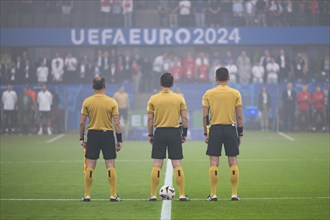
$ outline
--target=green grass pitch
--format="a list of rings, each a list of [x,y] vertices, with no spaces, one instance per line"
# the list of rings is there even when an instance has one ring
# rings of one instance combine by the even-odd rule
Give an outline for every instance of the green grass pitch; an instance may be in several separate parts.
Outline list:
[[[239,168],[240,172],[239,193],[242,201],[236,202],[229,201],[230,191],[229,170],[226,158],[222,156],[219,169],[218,202],[209,202],[203,201],[209,193],[208,171],[209,161],[205,154],[206,146],[203,142],[188,142],[184,144],[184,154],[183,167],[185,174],[186,193],[193,200],[189,202],[180,202],[175,199],[172,203],[172,219],[329,219],[329,133],[295,133],[289,134],[295,141],[291,141],[277,133],[267,132],[252,132],[246,131],[244,137],[239,158]],[[94,200],[90,203],[83,203],[79,201],[84,192],[83,181],[83,152],[78,140],[78,134],[68,134],[50,143],[45,142],[57,136],[1,136],[1,177],[0,181],[1,192],[1,219],[111,219],[160,219],[162,201],[152,202],[143,201],[149,196],[149,180],[152,164],[150,157],[151,147],[147,142],[126,141],[116,161],[117,179],[117,191],[124,201],[117,203],[108,203],[109,189],[103,159],[98,160],[91,195]],[[164,163],[160,187],[164,181],[166,163]]]

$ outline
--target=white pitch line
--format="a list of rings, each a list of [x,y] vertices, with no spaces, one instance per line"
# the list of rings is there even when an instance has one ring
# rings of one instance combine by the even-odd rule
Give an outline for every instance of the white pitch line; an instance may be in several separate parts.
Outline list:
[[[160,219],[163,220],[170,220],[171,218],[171,200],[163,200],[162,204],[161,215]],[[164,185],[167,185],[172,186],[173,171],[172,164],[170,159],[168,159],[167,162],[166,172]]]
[[[65,136],[65,134],[61,134],[59,135],[58,135],[55,137],[44,142],[47,143],[51,143]]]
[[[81,160],[60,160],[56,161],[0,161],[0,164],[24,164],[29,163],[36,164],[41,163],[39,164],[50,163],[80,163],[83,161]],[[132,159],[134,160],[116,160],[116,162],[148,162],[152,162],[152,160],[136,160]]]
[[[284,133],[280,132],[278,132],[278,134],[287,139],[291,141],[295,141],[295,139]]]
[[[330,199],[329,195],[328,197],[259,197],[251,198],[253,197],[247,198],[240,198],[240,200],[306,200],[325,199]],[[80,201],[80,199],[76,199],[68,198],[67,199],[63,198],[1,198],[0,201]],[[123,201],[148,201],[145,199],[127,199],[123,198]],[[206,198],[190,198],[191,201],[206,201]],[[107,201],[110,199],[93,199],[93,198],[90,200],[95,201]],[[220,199],[218,197],[218,201],[232,201],[229,199],[224,199],[226,198]],[[172,200],[163,200],[163,202],[166,201],[164,202],[171,201]]]
[[[61,160],[55,161],[56,160],[52,161],[0,161],[0,164],[36,164],[55,163],[80,163],[83,161],[81,160]],[[243,158],[239,160],[241,161],[248,162],[285,162],[289,161],[294,162],[304,162],[307,160],[305,159],[289,159],[277,158],[269,159],[257,158],[245,159]],[[119,159],[115,161],[118,162],[122,162],[124,163],[129,162],[127,163],[134,162],[140,162],[142,163],[147,162],[151,162],[151,160],[121,160]],[[329,159],[309,158],[308,159],[309,161],[316,162],[320,162],[329,161]],[[187,159],[184,161],[189,162],[209,162],[206,160],[191,160]]]

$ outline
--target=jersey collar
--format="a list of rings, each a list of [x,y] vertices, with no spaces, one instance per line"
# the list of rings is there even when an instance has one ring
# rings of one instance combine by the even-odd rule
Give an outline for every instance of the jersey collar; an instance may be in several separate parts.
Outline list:
[[[162,93],[169,93],[173,91],[169,88],[163,88],[161,92]]]

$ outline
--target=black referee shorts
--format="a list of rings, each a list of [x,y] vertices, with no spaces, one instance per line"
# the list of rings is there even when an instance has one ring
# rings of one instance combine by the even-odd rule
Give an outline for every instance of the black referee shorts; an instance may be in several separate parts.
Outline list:
[[[86,157],[88,159],[95,160],[99,158],[100,150],[102,150],[103,157],[105,160],[114,159],[116,158],[116,152],[114,134],[112,130],[104,130],[106,131],[100,130],[89,130],[87,134],[87,138]]]
[[[183,159],[182,145],[181,138],[181,133],[179,128],[156,128],[154,135],[154,138],[152,148],[152,158],[155,159],[165,159],[166,157],[166,148],[168,151],[168,158],[174,160],[179,160]]]
[[[239,151],[238,136],[237,134],[235,125],[222,125],[218,124],[220,125],[212,125],[210,128],[207,150],[206,154],[210,156],[221,156],[222,147],[223,143],[224,145],[226,156],[235,156],[239,155]]]

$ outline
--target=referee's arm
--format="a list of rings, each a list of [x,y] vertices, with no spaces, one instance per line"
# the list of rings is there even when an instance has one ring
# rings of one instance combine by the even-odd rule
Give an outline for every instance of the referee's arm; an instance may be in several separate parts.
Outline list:
[[[235,110],[236,115],[237,127],[243,127],[243,122],[242,111],[242,107],[236,107]]]
[[[184,128],[188,128],[188,122],[187,111],[181,111],[182,126]]]
[[[183,130],[182,137],[182,142],[183,144],[186,140],[188,127],[188,119],[187,112],[186,110],[182,110],[181,113],[182,126]]]
[[[120,116],[118,115],[117,115],[113,116],[113,117],[115,132],[116,134],[120,134],[122,133],[121,129],[120,120]]]
[[[204,136],[208,136],[206,135],[207,133],[207,127],[209,123],[209,107],[203,107],[203,124],[204,132]]]
[[[80,141],[82,146],[84,147],[86,146],[84,137],[85,127],[87,116],[88,115],[82,114],[81,113],[80,122]]]
[[[154,114],[149,112],[148,113],[148,133],[149,141],[152,145],[153,139],[153,135],[154,119]]]
[[[235,107],[236,118],[237,124],[237,131],[238,135],[239,147],[240,145],[242,140],[243,132],[243,125],[242,108],[241,106],[239,107]]]
[[[122,136],[120,122],[120,116],[118,115],[114,115],[113,117],[114,127],[116,135],[117,142],[116,145],[116,150],[117,152],[121,150],[122,146]]]

